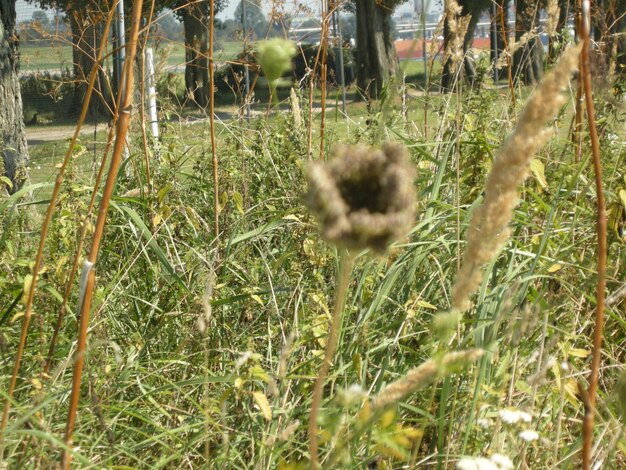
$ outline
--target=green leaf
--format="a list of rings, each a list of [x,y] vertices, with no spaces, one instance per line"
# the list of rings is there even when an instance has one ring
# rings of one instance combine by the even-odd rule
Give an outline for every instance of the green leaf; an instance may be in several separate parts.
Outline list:
[[[118,204],[111,200],[111,205],[120,211],[124,212],[129,215],[132,221],[140,230],[142,235],[146,241],[149,248],[156,254],[164,268],[174,279],[177,283],[187,291],[189,290],[183,281],[176,273],[174,268],[173,268],[164,252],[157,243],[153,235],[148,228],[137,212],[127,206]]]
[[[531,161],[530,168],[531,172],[539,185],[543,190],[548,189],[548,185],[547,181],[545,177],[545,167],[542,161],[538,159],[534,159]]]

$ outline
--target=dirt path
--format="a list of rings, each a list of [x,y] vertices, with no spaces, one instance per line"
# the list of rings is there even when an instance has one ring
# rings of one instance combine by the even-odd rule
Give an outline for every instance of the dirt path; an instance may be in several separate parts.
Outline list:
[[[29,147],[54,141],[58,141],[72,137],[75,130],[75,126],[65,125],[67,126],[26,126],[26,136]],[[90,124],[82,127],[80,135],[94,134],[94,125]],[[107,129],[107,123],[101,123],[97,125],[96,131],[102,131]]]

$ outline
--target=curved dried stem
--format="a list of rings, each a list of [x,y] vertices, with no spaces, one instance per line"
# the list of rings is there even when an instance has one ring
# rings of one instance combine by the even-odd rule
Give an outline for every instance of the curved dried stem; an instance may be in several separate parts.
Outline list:
[[[606,278],[607,248],[607,219],[602,182],[602,173],[599,140],[596,125],[595,109],[593,99],[589,55],[590,36],[589,38],[590,13],[589,0],[583,0],[581,27],[583,44],[581,55],[581,71],[590,138],[596,189],[597,203],[597,214],[596,223],[598,251],[595,324],[594,329],[591,368],[588,392],[588,404],[585,408],[585,413],[583,421],[583,447],[582,451],[583,469],[591,469],[593,432],[596,399],[602,350],[603,337]]]
[[[95,283],[95,267],[104,229],[109,205],[113,192],[117,175],[121,162],[130,120],[133,88],[134,62],[137,46],[143,0],[134,0],[133,9],[126,59],[124,63],[123,75],[125,84],[124,93],[118,105],[116,132],[116,137],[108,175],[103,191],[89,255],[85,265],[88,270],[87,281],[82,301],[79,305],[80,311],[80,320],[77,347],[74,357],[74,366],[72,386],[68,416],[65,434],[65,442],[68,448],[72,449],[72,440],[78,405],[86,347],[86,343],[89,323],[91,300]],[[61,466],[65,469],[69,469],[71,462],[71,454],[66,450],[63,454]]]

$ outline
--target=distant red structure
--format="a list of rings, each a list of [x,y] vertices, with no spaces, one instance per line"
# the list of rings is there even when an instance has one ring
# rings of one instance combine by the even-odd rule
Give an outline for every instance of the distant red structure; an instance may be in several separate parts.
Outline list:
[[[423,44],[423,40],[419,39],[420,40],[401,40],[395,41],[395,47],[400,60],[418,60],[423,59],[423,53],[424,49]],[[472,46],[476,49],[488,49],[490,46],[490,38],[475,38]],[[431,45],[430,46],[431,40],[426,40],[426,52],[430,51]],[[440,40],[437,49],[439,52],[443,47],[443,40]]]

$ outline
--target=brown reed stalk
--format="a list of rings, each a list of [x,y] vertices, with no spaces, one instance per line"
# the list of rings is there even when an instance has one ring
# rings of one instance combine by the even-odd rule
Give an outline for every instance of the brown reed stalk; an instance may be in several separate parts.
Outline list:
[[[323,398],[323,389],[337,346],[341,324],[342,314],[346,300],[350,276],[354,262],[354,254],[347,250],[342,250],[339,262],[340,268],[337,279],[336,288],[336,295],[330,327],[325,349],[324,359],[318,376],[315,382],[314,387],[310,412],[308,427],[308,432],[310,456],[310,467],[315,470],[319,467],[318,460],[318,430],[317,421],[322,398]]]
[[[74,355],[74,365],[72,387],[65,436],[65,442],[68,449],[72,449],[72,439],[76,418],[86,349],[91,303],[95,281],[95,268],[102,238],[108,210],[122,158],[123,150],[126,143],[126,137],[130,121],[133,90],[134,63],[137,47],[143,0],[135,0],[133,6],[129,39],[127,43],[127,52],[123,70],[123,78],[126,85],[117,110],[116,136],[108,174],[101,199],[89,256],[83,269],[88,271],[87,283],[81,305],[79,305],[80,315],[79,331],[76,351]],[[68,470],[71,463],[71,454],[65,449],[62,456],[61,467]]]
[[[597,268],[598,272],[596,294],[596,306],[591,368],[588,391],[588,404],[585,408],[585,413],[583,421],[583,445],[582,454],[583,470],[591,469],[593,435],[595,407],[601,361],[605,310],[606,267],[607,257],[607,219],[602,181],[602,172],[599,141],[596,125],[589,58],[590,36],[590,0],[583,0],[581,26],[583,46],[581,54],[581,71],[589,131],[595,180],[597,201],[596,224],[598,252]]]
[[[215,9],[214,0],[210,0],[209,40],[209,49],[208,53],[209,67],[209,80],[211,89],[209,96],[209,114],[212,160],[214,207],[214,234],[216,240],[219,235],[219,197],[218,164],[215,129],[215,118],[214,113],[215,104],[214,67],[214,17]]]
[[[51,197],[42,226],[38,248],[32,272],[32,279],[26,293],[26,300],[21,332],[7,395],[0,427],[0,443],[3,441],[17,380],[26,343],[27,335],[32,313],[35,293],[39,274],[43,261],[43,253],[48,232],[65,172],[70,160],[89,108],[89,104],[93,91],[99,68],[107,42],[107,35],[114,16],[115,9],[113,5],[104,26],[102,43],[97,53],[97,57],[89,78],[88,85],[77,125],[56,178]]]

